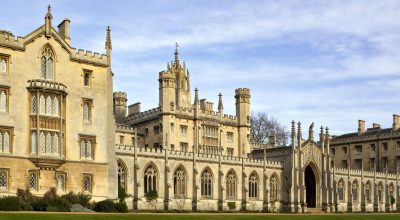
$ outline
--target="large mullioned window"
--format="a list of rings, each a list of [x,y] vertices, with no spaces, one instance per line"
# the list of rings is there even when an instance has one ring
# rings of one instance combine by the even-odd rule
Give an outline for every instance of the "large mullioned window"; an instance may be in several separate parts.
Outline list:
[[[236,198],[237,186],[237,177],[234,171],[232,171],[232,170],[228,172],[226,179],[226,197],[231,199],[235,199]]]
[[[49,46],[43,49],[43,50],[41,58],[41,77],[42,79],[46,79],[53,80],[54,60],[54,56],[52,51]]]
[[[213,183],[213,179],[211,171],[208,169],[205,169],[201,175],[201,195],[205,197],[212,197]]]
[[[144,193],[147,193],[153,191],[157,191],[157,170],[154,164],[151,164],[146,167],[144,175]]]
[[[258,181],[258,177],[256,173],[254,172],[250,175],[249,180],[249,198],[257,198],[259,193]]]
[[[183,166],[179,166],[176,170],[174,174],[174,195],[181,198],[186,196],[186,191],[187,187],[186,186],[187,178],[185,168],[184,170]]]

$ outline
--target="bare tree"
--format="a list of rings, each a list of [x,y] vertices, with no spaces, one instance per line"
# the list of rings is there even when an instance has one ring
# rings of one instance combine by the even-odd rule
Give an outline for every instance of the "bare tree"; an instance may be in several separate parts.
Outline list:
[[[275,132],[276,136],[276,144],[279,145],[286,145],[286,144],[288,140],[288,133],[286,130],[285,126],[282,125],[273,117],[264,112],[260,112],[256,114],[255,115],[252,111],[251,120],[251,134],[252,142],[255,143],[265,144],[268,143],[269,139],[268,137],[274,133],[271,132]]]

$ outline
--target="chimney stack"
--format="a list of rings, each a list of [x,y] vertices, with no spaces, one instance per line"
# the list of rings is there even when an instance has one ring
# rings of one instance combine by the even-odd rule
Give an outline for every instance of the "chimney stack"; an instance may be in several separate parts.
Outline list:
[[[379,129],[381,127],[380,124],[376,123],[373,123],[373,128],[375,129]]]
[[[400,127],[400,116],[396,114],[393,114],[393,131],[397,131]]]
[[[70,20],[67,18],[65,18],[58,26],[58,30],[59,34],[63,40],[64,39],[69,45],[71,44],[70,31]]]
[[[365,125],[365,121],[363,120],[358,120],[358,135],[362,135],[365,131],[366,130]]]
[[[138,102],[136,103],[135,103],[129,106],[128,109],[128,115],[130,115],[134,114],[142,112],[141,111],[141,107],[140,109],[141,104],[142,103]]]

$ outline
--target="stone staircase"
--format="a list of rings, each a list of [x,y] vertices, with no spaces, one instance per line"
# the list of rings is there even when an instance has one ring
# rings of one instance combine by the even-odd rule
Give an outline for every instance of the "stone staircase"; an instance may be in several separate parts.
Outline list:
[[[324,213],[322,209],[323,208],[307,208],[307,213],[314,214],[323,214]]]

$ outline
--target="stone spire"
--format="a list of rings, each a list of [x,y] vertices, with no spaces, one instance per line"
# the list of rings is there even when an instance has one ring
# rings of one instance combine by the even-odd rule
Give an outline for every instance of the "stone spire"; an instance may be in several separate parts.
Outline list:
[[[219,96],[218,108],[219,112],[222,112],[223,108],[222,94],[220,92],[218,96]]]
[[[179,46],[177,42],[175,45],[175,53],[174,51],[175,59],[175,64],[178,65],[179,63],[179,57],[178,46]]]
[[[296,145],[295,143],[296,133],[295,122],[296,121],[292,120],[291,125],[291,136],[292,146],[294,149]]]
[[[195,96],[194,100],[195,108],[197,106],[199,102],[198,95],[198,90],[199,89],[195,88]]]
[[[299,149],[301,147],[302,137],[302,132],[301,123],[299,120],[298,124],[297,137],[298,141],[298,145]]]
[[[314,123],[313,121],[309,128],[309,137],[308,138],[310,142],[314,142]]]
[[[53,17],[51,13],[51,7],[52,6],[48,5],[48,10],[46,15],[45,16],[45,36],[47,37],[51,37],[51,31],[52,23],[51,25]]]
[[[110,26],[107,26],[107,31],[106,38],[105,49],[108,50],[112,50],[111,37],[111,31]]]

